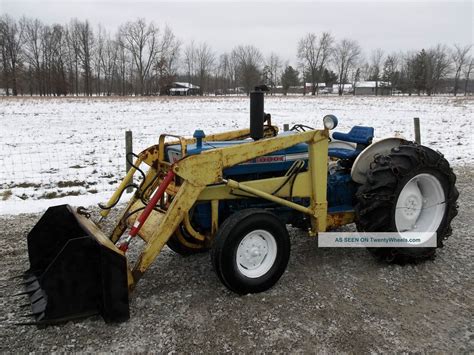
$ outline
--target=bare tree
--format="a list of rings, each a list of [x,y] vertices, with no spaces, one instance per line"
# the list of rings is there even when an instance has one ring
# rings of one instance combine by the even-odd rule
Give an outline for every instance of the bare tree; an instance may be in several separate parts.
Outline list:
[[[466,63],[466,60],[470,52],[472,45],[462,46],[458,44],[454,44],[454,49],[452,53],[452,60],[454,64],[454,70],[455,74],[454,81],[454,96],[456,96],[459,89],[459,83],[462,71]]]
[[[362,60],[360,66],[360,79],[365,81],[369,80],[369,79],[371,75],[372,69],[369,63],[365,60]]]
[[[470,75],[474,67],[474,59],[473,57],[469,57],[466,61],[466,65],[464,67],[464,74],[465,84],[464,91],[464,95],[467,96],[469,87],[469,81]]]
[[[157,55],[159,43],[158,42],[158,37],[159,31],[152,21],[148,26],[144,19],[137,19],[136,21],[127,23],[120,28],[120,31],[124,47],[128,50],[132,57],[135,65],[138,77],[138,85],[137,92],[141,95],[145,94],[146,90],[145,84]]]
[[[357,41],[346,39],[342,39],[337,45],[334,52],[335,53],[334,58],[337,69],[338,75],[338,93],[340,96],[343,94],[345,81],[346,83],[348,79],[348,74],[352,69],[357,61],[361,53],[361,49]]]
[[[105,95],[110,96],[112,91],[113,77],[117,70],[117,63],[119,47],[117,42],[110,39],[110,37],[105,33],[103,38],[103,42],[101,45],[102,49],[97,51],[98,63],[103,73],[105,88]]]
[[[76,96],[79,95],[79,77],[80,55],[80,42],[79,35],[77,29],[76,20],[72,20],[69,25],[66,33],[68,52],[70,72],[70,77],[74,77],[74,93]]]
[[[95,46],[93,54],[93,59],[96,75],[96,93],[99,97],[102,94],[101,89],[101,74],[103,66],[102,61],[104,57],[105,45],[106,40],[105,38],[106,34],[105,31],[99,23],[99,25],[97,30],[97,34],[95,42]]]
[[[230,57],[228,53],[224,53],[219,56],[219,60],[218,64],[216,68],[216,87],[218,90],[222,89],[222,94],[226,95],[231,84],[230,75],[229,76],[230,68]]]
[[[382,72],[382,68],[384,57],[384,51],[379,48],[374,50],[373,50],[371,54],[371,80],[375,81],[376,86],[375,87],[375,94],[377,97],[378,93],[379,82],[381,79]]]
[[[429,89],[428,93],[430,96],[432,92],[439,92],[441,80],[445,78],[449,72],[451,64],[451,59],[448,53],[448,48],[444,45],[438,44],[438,45],[428,50],[428,56],[430,63],[431,72],[431,76],[429,79]]]
[[[212,50],[208,44],[204,42],[205,43],[201,43],[197,49],[196,55],[197,59],[198,77],[200,88],[201,95],[208,90],[208,82],[211,71],[215,61],[215,55]]]
[[[192,41],[186,48],[184,52],[184,62],[186,69],[189,82],[195,81],[200,87],[200,95],[208,91],[208,83],[212,69],[215,63],[215,55],[210,46],[205,41],[197,45]]]
[[[7,95],[8,93],[8,83],[11,83],[13,97],[18,95],[19,67],[22,61],[22,41],[23,43],[22,27],[17,24],[14,19],[7,15],[2,15],[0,18],[0,42],[2,49],[2,58],[4,73],[4,77],[7,84]]]
[[[400,76],[399,65],[400,61],[397,53],[393,53],[388,55],[385,61],[382,76],[382,80],[386,82],[389,85],[391,93],[397,84]]]
[[[41,97],[43,94],[42,86],[41,69],[42,45],[41,45],[43,25],[38,19],[31,19],[23,17],[20,21],[20,25],[23,29],[24,43],[23,52],[25,56],[25,60],[32,69],[34,71],[34,75],[37,89]]]
[[[351,74],[352,79],[352,81],[351,79],[352,85],[353,94],[355,97],[356,93],[356,90],[357,86],[360,81],[361,74],[362,68],[361,70],[361,65],[358,66],[352,70],[352,76]]]
[[[52,26],[51,47],[51,70],[52,90],[54,95],[58,96],[63,95],[67,95],[68,91],[67,77],[66,70],[67,72],[66,63],[66,41],[64,28],[61,24],[56,24]]]
[[[278,85],[281,78],[282,72],[283,63],[280,57],[276,53],[272,52],[266,60],[265,63],[264,73],[265,73],[267,83],[270,88],[274,89]]]
[[[192,83],[194,78],[196,74],[195,64],[196,62],[196,47],[194,41],[192,41],[185,47],[184,52],[184,56],[183,60],[186,72],[188,79],[187,79],[189,83]]]
[[[137,19],[136,21],[128,23],[120,27],[119,33],[123,47],[130,53],[138,79],[136,90],[139,95],[149,94],[153,91],[158,90],[172,77],[172,71],[176,68],[177,57],[179,54],[180,43],[175,37],[169,26],[162,31],[151,22],[147,25],[144,19]]]
[[[88,96],[92,95],[92,58],[94,42],[94,36],[88,21],[81,22],[76,19],[71,22],[70,30],[70,39],[76,59],[76,80],[78,80],[77,66],[80,62],[83,71],[84,83],[84,95]],[[77,85],[76,87],[76,95],[77,93]]]
[[[158,92],[164,95],[166,87],[170,85],[175,78],[177,72],[179,55],[180,51],[181,43],[175,36],[171,29],[165,26],[165,30],[159,39],[158,49],[155,62],[153,65],[153,74],[151,78],[154,92]]]
[[[232,53],[232,57],[234,57],[236,62],[236,76],[246,92],[248,93],[260,82],[261,78],[261,65],[263,61],[263,57],[260,51],[255,47],[250,45],[244,46],[240,45],[233,49]]]
[[[318,89],[317,83],[320,82],[323,74],[324,67],[332,51],[334,39],[328,32],[323,32],[319,38],[313,33],[309,33],[298,42],[297,56],[303,66],[306,70],[312,84],[312,95],[315,95]],[[306,75],[303,72],[303,77]]]

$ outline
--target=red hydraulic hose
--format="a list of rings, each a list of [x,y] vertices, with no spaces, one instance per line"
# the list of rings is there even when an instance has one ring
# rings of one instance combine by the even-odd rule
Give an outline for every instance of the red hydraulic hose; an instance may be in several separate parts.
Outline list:
[[[171,168],[168,172],[161,184],[148,203],[144,210],[137,219],[133,225],[126,240],[119,247],[119,249],[125,252],[128,248],[128,246],[132,238],[136,236],[148,217],[159,201],[163,195],[169,185],[174,178],[175,174]]]

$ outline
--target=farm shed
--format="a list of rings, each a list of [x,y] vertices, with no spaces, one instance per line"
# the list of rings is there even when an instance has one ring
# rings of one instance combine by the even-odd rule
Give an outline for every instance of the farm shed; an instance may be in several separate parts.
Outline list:
[[[355,95],[375,95],[386,96],[391,95],[390,83],[386,82],[379,81],[378,84],[378,89],[377,86],[377,82],[375,81],[363,81],[365,82],[360,82],[356,84],[355,89]]]

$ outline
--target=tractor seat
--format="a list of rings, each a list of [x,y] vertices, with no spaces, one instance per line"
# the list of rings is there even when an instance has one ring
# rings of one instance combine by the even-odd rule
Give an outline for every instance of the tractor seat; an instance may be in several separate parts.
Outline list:
[[[374,128],[372,127],[359,126],[355,126],[351,128],[349,133],[334,132],[332,135],[333,138],[338,140],[350,142],[358,144],[369,145],[372,141],[374,134]]]
[[[349,133],[334,132],[332,135],[333,138],[337,140],[349,142],[358,144],[357,145],[356,149],[334,148],[329,148],[328,156],[335,157],[341,159],[348,160],[352,160],[356,158],[359,154],[367,145],[371,144],[374,134],[374,127],[354,126]]]

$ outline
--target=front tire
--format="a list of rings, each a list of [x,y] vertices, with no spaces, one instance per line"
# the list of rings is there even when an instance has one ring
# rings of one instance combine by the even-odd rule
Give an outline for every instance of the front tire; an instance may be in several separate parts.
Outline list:
[[[451,221],[457,214],[457,206],[456,202],[459,194],[455,186],[456,177],[445,158],[440,154],[427,147],[410,142],[403,142],[399,147],[393,148],[390,154],[386,156],[376,156],[367,174],[367,182],[360,187],[356,195],[358,202],[355,206],[357,227],[359,231],[368,232],[437,232],[437,247],[443,247],[443,241],[452,234]],[[389,262],[405,263],[429,258],[435,255],[436,248],[369,248],[370,252],[376,256]]]
[[[278,281],[285,270],[288,263],[290,252],[290,245],[289,236],[285,226],[273,213],[260,209],[248,209],[237,212],[226,219],[217,232],[211,251],[211,260],[214,268],[221,282],[229,289],[239,294],[257,293],[262,292],[270,288]]]

